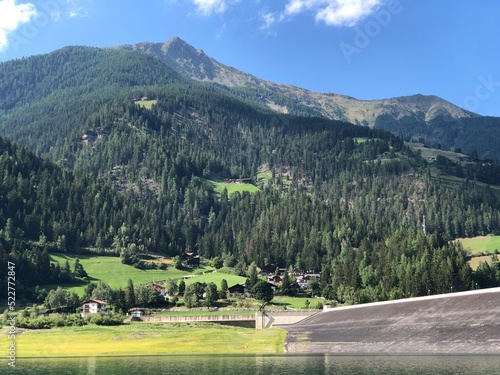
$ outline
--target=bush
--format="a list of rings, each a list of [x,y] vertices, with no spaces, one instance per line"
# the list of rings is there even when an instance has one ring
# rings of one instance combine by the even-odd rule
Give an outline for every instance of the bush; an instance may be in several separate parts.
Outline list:
[[[121,314],[117,314],[109,313],[107,314],[93,314],[91,318],[90,319],[90,323],[102,326],[114,326],[123,324],[123,322],[125,318],[125,316]]]
[[[16,327],[20,328],[33,329],[49,329],[55,327],[82,326],[86,324],[83,318],[78,314],[64,315],[66,314],[56,314],[46,317],[47,316],[30,317],[18,317],[16,320]]]

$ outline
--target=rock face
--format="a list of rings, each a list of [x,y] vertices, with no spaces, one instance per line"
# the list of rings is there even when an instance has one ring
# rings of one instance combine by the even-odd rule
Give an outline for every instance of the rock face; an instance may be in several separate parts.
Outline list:
[[[394,353],[425,354],[460,353],[489,354],[500,354],[500,287],[484,290],[402,300],[332,309],[316,315],[292,326],[284,327],[289,333],[286,345],[287,352],[304,353]]]
[[[123,49],[137,51],[154,55],[167,65],[182,75],[201,81],[209,81],[230,87],[235,86],[243,86],[248,83],[257,81],[257,79],[251,75],[220,63],[214,59],[206,55],[203,50],[197,49],[187,43],[178,37],[175,37],[164,43],[155,43],[147,42],[131,45],[123,45],[118,47]]]

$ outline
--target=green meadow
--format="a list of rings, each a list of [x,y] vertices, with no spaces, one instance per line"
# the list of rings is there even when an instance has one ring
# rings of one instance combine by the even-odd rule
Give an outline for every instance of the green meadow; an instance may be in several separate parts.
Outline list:
[[[235,183],[219,182],[213,180],[205,179],[201,179],[210,186],[217,195],[220,195],[225,188],[229,196],[237,192],[242,193],[244,192],[255,193],[261,190],[252,184],[239,184]]]
[[[491,255],[486,255],[488,256],[484,256],[472,257],[470,261],[469,262],[470,267],[474,270],[476,270],[479,266],[481,262],[490,264],[491,266],[492,262]]]
[[[101,326],[89,325],[80,327],[55,328],[48,330],[24,330],[15,336],[17,357],[68,357],[91,356],[139,355],[189,354],[268,354],[283,353],[283,346],[286,336],[286,331],[276,328],[260,330],[204,323],[166,324],[144,323],[131,323],[118,326]],[[0,328],[0,347],[9,348],[9,341],[6,328]]]
[[[147,109],[151,109],[152,107],[152,105],[156,104],[158,100],[146,100],[142,101],[138,101],[135,103],[140,106]]]
[[[446,157],[453,161],[458,162],[468,158],[468,156],[464,154],[451,151],[443,150],[427,147],[420,143],[407,143],[415,152],[420,151],[423,158],[429,160],[429,158],[435,158],[439,155]]]
[[[129,278],[136,284],[148,283],[153,281],[158,282],[173,278],[178,279],[182,278],[187,275],[193,275],[214,269],[210,267],[203,267],[196,269],[177,269],[171,265],[165,270],[153,269],[155,270],[141,270],[129,265],[122,264],[119,257],[101,256],[93,256],[78,254],[51,254],[51,262],[57,262],[62,266],[67,260],[72,268],[77,257],[89,276],[91,282],[97,282],[101,281],[107,283],[110,287],[114,289],[126,286]],[[70,291],[73,291],[80,295],[83,295],[86,284],[59,284],[55,285],[49,284],[42,287],[49,289],[55,288],[61,286]],[[219,276],[211,276],[207,274],[205,279],[219,280]],[[226,276],[229,285],[233,275],[227,274],[221,274]],[[221,280],[225,277],[220,277]],[[219,286],[221,281],[218,281]]]
[[[490,236],[480,236],[472,238],[463,238],[456,240],[462,243],[464,249],[470,251],[472,255],[480,253],[493,253],[497,250],[500,251],[500,236],[488,235]]]
[[[214,271],[215,272],[204,273],[206,274],[197,275],[194,277],[186,278],[185,281],[186,285],[196,282],[204,283],[213,282],[219,287],[224,278],[227,282],[228,286],[231,286],[237,284],[246,282],[246,278],[232,274]]]

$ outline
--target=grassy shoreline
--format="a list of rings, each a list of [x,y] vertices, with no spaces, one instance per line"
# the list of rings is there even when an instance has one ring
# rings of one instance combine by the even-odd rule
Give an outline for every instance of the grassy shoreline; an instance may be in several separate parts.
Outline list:
[[[275,328],[260,330],[227,326],[209,323],[157,323],[147,324],[126,324],[119,326],[96,326],[92,325],[80,327],[54,328],[49,330],[21,330],[15,335],[16,354],[19,358],[24,357],[58,357],[151,355],[186,354],[279,354],[284,352],[283,346],[286,338],[286,330]],[[8,337],[6,328],[1,328],[0,333],[0,347],[8,347],[11,340]]]

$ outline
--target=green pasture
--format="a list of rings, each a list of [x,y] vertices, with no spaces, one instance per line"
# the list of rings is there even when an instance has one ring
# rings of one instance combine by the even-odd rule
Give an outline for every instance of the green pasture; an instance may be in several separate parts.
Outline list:
[[[407,143],[414,152],[420,151],[423,158],[427,160],[430,158],[435,158],[439,155],[446,157],[453,161],[458,162],[468,158],[468,156],[464,154],[460,153],[432,148],[426,147],[422,144],[418,143]]]
[[[72,270],[77,257],[89,276],[91,282],[104,282],[114,289],[126,286],[129,278],[136,284],[148,283],[153,281],[158,282],[173,278],[178,279],[182,278],[186,275],[191,275],[213,269],[209,267],[194,269],[187,268],[179,270],[171,266],[164,270],[155,269],[153,270],[141,270],[129,265],[122,264],[119,257],[101,256],[93,256],[78,254],[51,254],[51,262],[58,262],[62,268],[67,259]],[[42,286],[47,289],[55,288],[61,286],[70,291],[73,291],[80,295],[83,295],[85,284],[51,284]],[[227,274],[228,277],[232,276]]]
[[[231,274],[220,272],[215,272],[210,272],[193,277],[187,278],[185,280],[186,285],[196,282],[205,283],[212,282],[216,284],[219,289],[222,280],[224,279],[226,280],[229,287],[230,287],[236,284],[243,283],[247,280],[245,279],[247,278]]]
[[[283,353],[283,346],[286,336],[286,331],[276,328],[260,330],[203,323],[168,324],[140,323],[132,323],[119,326],[97,326],[91,325],[80,327],[54,328],[49,330],[27,330],[16,334],[16,354],[18,358],[25,357],[64,357],[95,356],[134,355],[197,354],[268,354]],[[9,341],[6,327],[0,329],[0,347],[9,348]]]
[[[241,193],[247,191],[245,192],[254,193],[261,191],[257,187],[252,184],[240,184],[234,183],[218,182],[213,180],[203,179],[207,184],[209,184],[216,194],[220,195],[225,188],[229,196],[237,192]]]
[[[357,144],[361,144],[365,143],[368,139],[369,138],[363,137],[356,137],[358,138],[354,138],[354,142]]]
[[[299,297],[279,296],[275,296],[271,302],[272,307],[268,307],[271,309],[275,306],[282,309],[286,308],[286,309],[290,308],[295,309],[304,309],[306,301],[307,299],[310,303],[309,308],[315,308],[318,302],[325,303],[325,301],[320,299],[307,297]]]
[[[470,267],[474,270],[476,270],[481,262],[485,262],[491,265],[492,264],[492,260],[490,255],[485,256],[473,257],[469,262]]]
[[[481,236],[470,238],[463,238],[456,240],[460,242],[465,250],[469,250],[472,255],[480,253],[494,253],[496,249],[500,251],[500,236],[488,235],[490,236]]]
[[[151,109],[153,107],[151,106],[155,104],[159,101],[157,100],[147,100],[143,101],[136,101],[137,105],[141,106],[142,107],[147,109]]]

